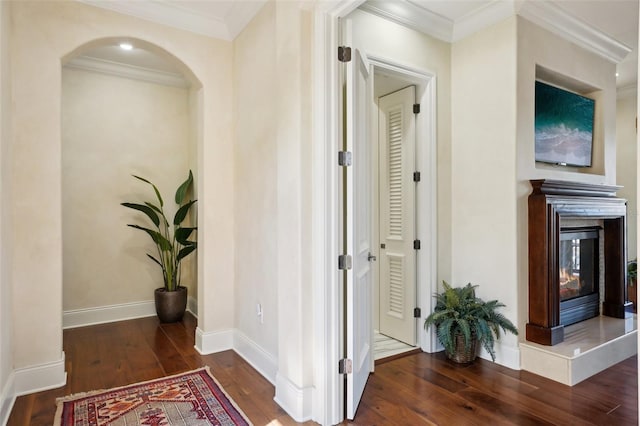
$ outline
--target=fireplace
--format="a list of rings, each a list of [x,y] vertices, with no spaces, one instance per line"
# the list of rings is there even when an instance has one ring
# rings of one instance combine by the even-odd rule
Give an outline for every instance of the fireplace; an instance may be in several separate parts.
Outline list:
[[[599,252],[599,234],[601,227],[586,227],[572,228],[561,228],[559,250],[559,287],[560,309],[560,325],[567,326],[599,315],[599,265],[600,261]]]
[[[554,345],[564,340],[564,326],[602,314],[611,317],[624,318],[631,313],[631,303],[627,301],[626,288],[626,200],[614,196],[619,186],[599,185],[549,180],[531,180],[533,190],[528,200],[529,282],[529,321],[526,325],[526,339],[539,344]]]

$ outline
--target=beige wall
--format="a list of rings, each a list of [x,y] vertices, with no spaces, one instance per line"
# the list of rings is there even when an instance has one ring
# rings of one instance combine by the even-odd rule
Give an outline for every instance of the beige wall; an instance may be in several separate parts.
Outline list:
[[[469,282],[479,285],[477,292],[483,299],[498,299],[507,306],[501,311],[516,324],[518,320],[516,183],[516,94],[516,62],[517,56],[516,33],[516,18],[510,18],[453,44],[452,49],[452,252],[453,285],[464,285]],[[496,347],[498,362],[517,367],[519,360],[517,356],[517,338],[507,334]]]
[[[277,213],[277,121],[276,49],[275,18],[276,2],[269,2],[234,41],[234,79],[235,177],[237,191],[235,201],[236,264],[235,269],[236,282],[235,319],[236,327],[275,358],[278,353],[278,338]],[[257,315],[257,304],[261,304],[263,311],[263,323]]]
[[[188,75],[198,77],[191,82],[202,87],[196,95],[199,108],[198,144],[198,192],[201,196],[198,203],[199,237],[198,263],[199,271],[199,328],[205,332],[230,329],[233,325],[233,293],[234,271],[227,266],[234,264],[233,227],[233,164],[228,159],[233,157],[231,111],[232,93],[231,88],[232,54],[231,43],[192,34],[73,2],[14,2],[12,6],[13,27],[11,44],[12,56],[13,115],[12,162],[21,166],[14,169],[11,177],[12,191],[21,195],[11,206],[13,216],[19,218],[7,240],[8,245],[14,247],[11,267],[14,309],[19,312],[21,320],[13,324],[16,367],[32,366],[61,360],[62,346],[61,322],[62,302],[61,107],[61,61],[86,44],[100,39],[125,35],[132,38],[146,41],[159,52],[171,52]]]
[[[263,359],[275,364],[260,367],[276,371],[276,400],[292,413],[299,413],[307,409],[287,406],[291,401],[291,390],[306,393],[312,384],[313,371],[311,278],[310,274],[311,226],[311,169],[310,144],[311,78],[310,61],[311,15],[296,2],[269,2],[234,41],[234,108],[236,149],[235,154],[237,194],[235,199],[236,275],[235,321],[238,331],[263,351]],[[262,304],[263,324],[256,314],[256,304]]]
[[[636,128],[637,106],[637,93],[633,92],[617,99],[616,118],[616,155],[617,159],[616,168],[616,184],[624,187],[618,192],[618,196],[627,199],[627,212],[628,260],[637,259],[637,221],[638,217],[637,196],[637,132]]]
[[[188,90],[64,67],[62,74],[62,183],[63,311],[153,300],[153,289],[163,286],[161,268],[146,257],[146,252],[157,257],[156,249],[149,236],[124,225],[131,223],[153,228],[152,224],[144,215],[122,207],[120,203],[150,201],[157,204],[155,193],[151,187],[130,176],[135,174],[149,179],[158,187],[165,202],[165,213],[170,223],[177,209],[173,200],[176,188],[188,176],[190,133]],[[183,265],[183,283],[194,295],[195,274]]]
[[[528,227],[527,198],[531,191],[530,179],[555,179],[593,183],[616,184],[616,104],[615,65],[599,56],[583,49],[541,28],[522,18],[518,18],[518,43],[517,132],[516,136],[517,150],[517,193],[518,218],[517,237],[519,297],[520,306],[519,327],[523,331],[528,318]],[[593,167],[584,169],[574,168],[560,168],[542,164],[537,164],[534,160],[534,82],[536,78],[536,65],[599,89],[594,142]]]
[[[10,154],[10,105],[9,42],[9,2],[0,2],[0,423],[8,417],[9,403],[13,391],[8,386],[13,369],[12,308],[11,301],[10,256],[11,246],[7,241],[8,231],[11,226],[11,218],[9,214],[11,198],[9,181],[8,177],[11,169]]]
[[[312,319],[312,311],[316,305],[311,296],[311,253],[311,192],[311,114],[312,108],[311,85],[312,78],[311,59],[312,17],[304,2],[275,2],[276,80],[277,96],[273,105],[277,108],[277,175],[277,234],[278,256],[277,263],[278,285],[278,376],[276,380],[276,401],[292,400],[288,391],[293,383],[303,396],[309,395],[313,386],[314,361]]]

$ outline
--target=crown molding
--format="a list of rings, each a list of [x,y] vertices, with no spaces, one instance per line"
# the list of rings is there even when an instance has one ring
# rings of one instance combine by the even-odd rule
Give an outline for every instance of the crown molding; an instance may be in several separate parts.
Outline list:
[[[392,2],[381,0],[370,0],[359,6],[359,9],[380,17],[447,42],[452,42],[453,27],[454,23],[450,20],[433,12],[418,6],[409,1],[403,0]]]
[[[227,31],[231,40],[235,39],[249,23],[253,18],[267,2],[267,0],[254,0],[250,1],[235,1],[232,9],[229,14],[224,18],[227,26]]]
[[[531,0],[494,1],[453,22],[446,18],[421,7],[408,0],[393,2],[381,0],[372,0],[361,5],[360,9],[450,43],[460,40],[516,14],[610,61],[618,63],[631,51],[629,47],[580,20],[552,2]]]
[[[515,3],[512,1],[495,1],[470,13],[455,21],[451,38],[452,42],[460,40],[481,30],[515,15],[516,11]]]
[[[142,19],[214,38],[230,41],[232,40],[231,32],[226,22],[222,20],[202,15],[183,7],[179,7],[178,2],[167,2],[162,0],[152,1],[117,1],[95,0],[76,0],[82,3],[123,14],[133,16]]]
[[[75,69],[100,73],[120,77],[143,81],[157,84],[182,88],[189,88],[189,83],[179,74],[174,74],[116,62],[85,56],[75,58],[64,65],[65,67]]]
[[[522,17],[598,55],[614,63],[618,63],[623,60],[632,49],[567,12],[560,7],[550,2],[543,2],[527,0],[523,2],[518,13]]]

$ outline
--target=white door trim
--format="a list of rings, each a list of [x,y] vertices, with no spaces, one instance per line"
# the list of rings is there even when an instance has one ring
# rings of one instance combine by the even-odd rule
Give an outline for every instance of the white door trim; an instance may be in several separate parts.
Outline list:
[[[418,344],[424,352],[436,352],[437,344],[434,332],[425,332],[421,324],[430,312],[433,300],[432,296],[437,290],[437,171],[436,90],[437,80],[434,72],[398,62],[391,59],[366,53],[367,59],[374,69],[410,82],[416,85],[416,98],[421,107],[421,112],[417,115],[416,126],[416,165],[421,174],[421,182],[417,185],[416,198],[417,210],[416,231],[417,238],[421,241],[421,248],[417,254],[417,299],[422,315],[418,320]]]
[[[340,144],[339,131],[340,88],[339,83],[337,55],[338,37],[338,18],[346,16],[365,0],[338,0],[330,2],[319,2],[314,12],[313,63],[313,95],[312,200],[313,211],[312,228],[313,271],[312,293],[314,302],[313,321],[314,386],[313,395],[313,420],[321,424],[336,424],[343,420],[344,406],[344,392],[342,378],[337,371],[342,330],[339,284],[340,278],[337,263],[339,251],[339,199],[337,153]],[[421,287],[426,283],[427,292],[419,288],[418,295],[424,317],[430,312],[432,290],[436,285],[436,166],[436,89],[435,74],[368,55],[370,61],[376,60],[379,66],[401,70],[403,75],[414,73],[417,79],[422,75],[424,92],[418,92],[424,113],[417,123],[418,141],[425,140],[418,149],[419,165],[425,165],[418,201],[419,211],[425,212],[418,223],[418,232],[421,237],[423,249],[418,253],[418,262],[426,266],[430,272],[428,277],[419,270]],[[419,341],[423,350],[430,351],[435,347],[434,338],[421,331]],[[431,238],[426,239],[427,230],[431,231]]]

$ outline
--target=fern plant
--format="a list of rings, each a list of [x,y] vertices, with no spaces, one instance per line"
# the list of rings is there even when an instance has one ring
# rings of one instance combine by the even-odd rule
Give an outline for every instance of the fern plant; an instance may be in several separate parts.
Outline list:
[[[121,203],[122,206],[142,212],[148,217],[155,226],[156,230],[133,224],[128,224],[127,226],[143,231],[149,235],[157,247],[157,256],[146,254],[149,258],[161,267],[163,275],[165,291],[176,291],[180,286],[180,268],[182,259],[197,249],[197,242],[189,240],[189,237],[197,232],[197,227],[183,227],[182,223],[187,216],[190,209],[197,200],[186,200],[187,194],[193,182],[193,176],[190,170],[188,177],[178,188],[175,194],[175,202],[179,207],[174,216],[171,227],[164,213],[164,202],[157,187],[147,179],[134,175],[133,177],[153,187],[157,200],[157,204],[145,200],[144,204],[127,202]]]
[[[466,351],[470,350],[473,340],[477,339],[491,356],[495,362],[494,342],[500,338],[500,330],[518,335],[517,329],[510,320],[496,310],[505,306],[503,303],[493,300],[486,302],[475,296],[476,285],[470,283],[463,287],[451,287],[447,282],[443,281],[444,291],[435,295],[436,303],[434,311],[426,319],[424,325],[426,331],[431,326],[435,327],[437,338],[444,347],[448,355],[456,352],[456,335],[462,335]]]

